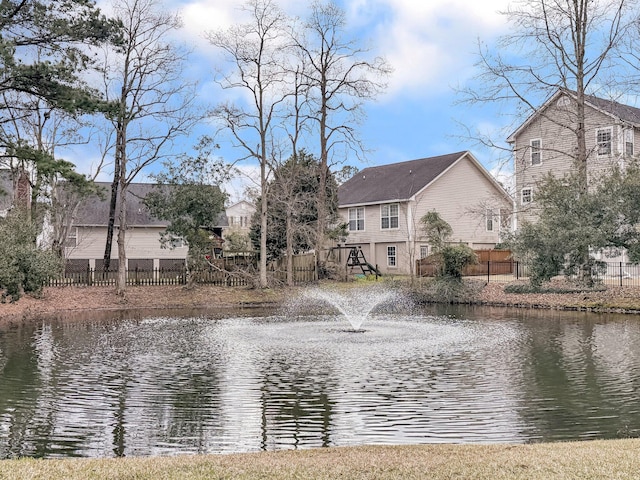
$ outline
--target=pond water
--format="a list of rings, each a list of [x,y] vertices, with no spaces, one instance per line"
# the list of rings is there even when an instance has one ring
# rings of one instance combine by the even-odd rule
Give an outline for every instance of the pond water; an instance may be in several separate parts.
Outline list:
[[[222,318],[200,315],[67,322],[58,320],[0,329],[0,458],[85,456],[94,457],[234,452],[370,444],[409,444],[447,442],[531,442],[624,437],[637,434],[640,427],[640,318],[633,316],[461,307],[432,307],[413,314],[399,313],[372,314],[356,332],[338,315],[259,315]]]

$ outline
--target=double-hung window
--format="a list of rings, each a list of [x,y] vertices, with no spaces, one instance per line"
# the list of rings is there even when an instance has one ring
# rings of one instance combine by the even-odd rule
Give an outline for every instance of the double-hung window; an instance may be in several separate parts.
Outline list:
[[[78,244],[77,239],[77,228],[73,228],[69,233],[69,234],[66,239],[65,244],[66,247],[73,248],[77,247]]]
[[[596,133],[597,153],[599,156],[610,155],[612,152],[612,127],[603,128],[597,129]]]
[[[399,225],[399,204],[388,204],[386,205],[381,205],[381,229],[397,229]]]
[[[521,204],[528,204],[532,202],[533,200],[532,188],[528,187],[527,188],[523,188],[521,191]]]
[[[397,255],[396,246],[388,246],[387,249],[387,265],[390,267],[396,267],[397,265]]]
[[[634,153],[634,132],[632,128],[624,128],[624,152],[627,157],[633,157]]]
[[[542,163],[541,148],[541,139],[532,139],[530,142],[530,159],[531,165],[539,165]]]
[[[489,232],[493,232],[495,228],[496,224],[496,216],[493,211],[494,210],[488,209],[486,211],[486,231]]]
[[[349,208],[348,212],[349,218],[349,231],[363,231],[365,227],[364,219],[365,211],[364,207],[359,207],[355,208]]]

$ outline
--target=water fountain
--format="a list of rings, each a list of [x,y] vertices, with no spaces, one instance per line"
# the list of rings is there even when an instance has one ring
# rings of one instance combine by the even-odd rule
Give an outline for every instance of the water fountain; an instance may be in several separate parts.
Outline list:
[[[302,297],[302,301],[312,300],[324,304],[328,305],[339,312],[350,324],[352,328],[351,332],[364,332],[362,325],[370,314],[377,308],[393,300],[397,303],[400,299],[399,293],[393,290],[376,286],[364,288],[351,288],[348,290],[338,291],[337,289],[311,288],[305,291]]]

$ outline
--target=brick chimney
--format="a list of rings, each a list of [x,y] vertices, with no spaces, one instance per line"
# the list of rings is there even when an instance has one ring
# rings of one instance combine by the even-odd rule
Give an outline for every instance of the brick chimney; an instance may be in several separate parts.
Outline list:
[[[14,194],[15,195],[14,200],[15,206],[26,209],[29,209],[31,205],[31,188],[28,175],[24,170],[20,170],[18,176]]]

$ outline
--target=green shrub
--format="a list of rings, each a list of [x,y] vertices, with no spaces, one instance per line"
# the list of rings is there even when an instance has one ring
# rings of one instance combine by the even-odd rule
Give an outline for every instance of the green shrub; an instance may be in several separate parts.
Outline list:
[[[471,248],[464,244],[460,244],[456,245],[450,245],[443,247],[440,253],[442,259],[441,276],[458,280],[461,280],[464,268],[469,265],[477,264],[477,256]]]
[[[13,211],[5,218],[0,220],[0,288],[3,292],[2,298],[10,297],[12,301],[16,301],[24,293],[40,293],[48,278],[58,274],[61,268],[61,260],[52,252],[39,249],[35,244],[36,232],[35,227],[28,221],[28,217],[24,213],[17,211]]]

